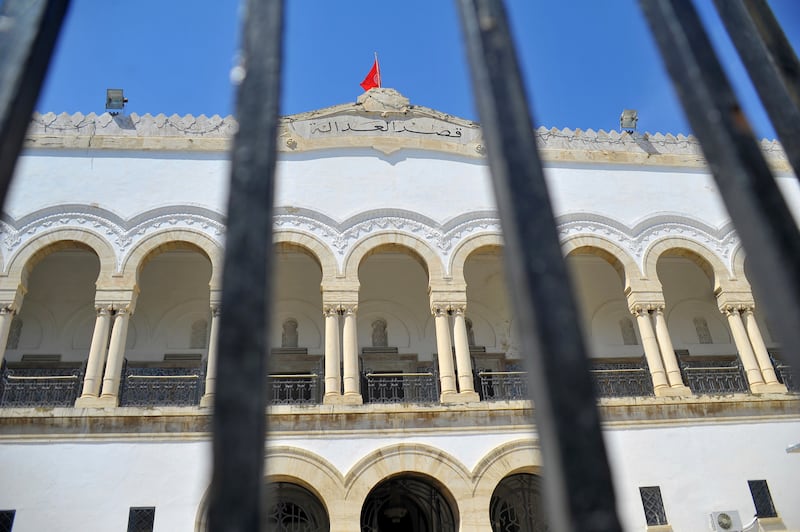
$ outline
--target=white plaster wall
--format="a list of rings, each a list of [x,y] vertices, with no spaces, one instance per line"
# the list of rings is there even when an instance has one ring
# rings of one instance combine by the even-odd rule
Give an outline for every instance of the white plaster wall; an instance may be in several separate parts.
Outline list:
[[[160,441],[141,439],[137,441],[29,442],[4,442],[0,459],[4,482],[0,483],[0,507],[17,509],[14,532],[53,530],[96,532],[125,529],[129,506],[156,506],[155,532],[192,531],[209,479],[208,465],[210,445],[202,441]],[[799,442],[800,425],[798,421],[755,423],[717,423],[610,429],[605,432],[618,500],[618,507],[625,531],[645,530],[645,524],[638,487],[660,485],[669,522],[676,531],[706,531],[711,511],[737,510],[746,523],[755,511],[746,481],[766,479],[779,515],[790,531],[800,529],[800,509],[796,504],[796,480],[800,475],[800,455],[786,453],[786,447]],[[471,471],[487,453],[504,443],[534,436],[523,431],[489,433],[477,431],[446,434],[383,434],[301,435],[271,439],[268,446],[298,446],[321,456],[344,475],[360,461],[378,449],[399,444],[424,444],[447,452]]]
[[[129,507],[156,506],[154,532],[193,531],[199,503],[209,483],[210,445],[206,442],[159,442],[142,440],[124,442],[104,441],[20,443],[4,443],[0,455],[2,478],[0,485],[0,506],[4,509],[16,509],[14,532],[62,531],[67,532],[105,532],[126,530]]]

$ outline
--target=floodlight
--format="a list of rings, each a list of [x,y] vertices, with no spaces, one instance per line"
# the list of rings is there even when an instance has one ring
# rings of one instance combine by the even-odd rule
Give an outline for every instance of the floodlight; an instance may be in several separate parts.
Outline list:
[[[118,114],[120,109],[121,111],[129,100],[123,96],[123,89],[107,89],[106,103],[105,108],[110,111],[112,115]]]
[[[620,117],[620,129],[624,130],[632,134],[637,127],[638,117],[638,111],[630,109],[624,109]]]

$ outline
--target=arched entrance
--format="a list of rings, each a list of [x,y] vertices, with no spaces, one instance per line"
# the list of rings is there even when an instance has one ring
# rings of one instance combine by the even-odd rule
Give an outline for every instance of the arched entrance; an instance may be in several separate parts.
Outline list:
[[[268,485],[267,489],[275,502],[267,511],[264,529],[276,532],[328,532],[330,528],[328,515],[323,505],[316,496],[306,489],[298,485],[284,482],[276,482]]]
[[[455,532],[456,528],[453,511],[441,492],[432,484],[416,477],[400,476],[382,482],[372,489],[364,504],[361,515],[361,532]]]
[[[508,476],[501,480],[491,497],[490,506],[490,517],[493,532],[545,532],[549,530],[544,513],[541,480],[539,476],[527,473],[521,473]]]

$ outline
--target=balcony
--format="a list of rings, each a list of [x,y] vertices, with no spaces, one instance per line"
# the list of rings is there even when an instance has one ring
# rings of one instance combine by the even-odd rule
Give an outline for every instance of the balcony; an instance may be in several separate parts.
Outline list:
[[[646,360],[643,356],[641,359],[619,358],[599,359],[592,360],[590,372],[593,380],[597,397],[623,397],[650,396],[654,395],[652,379]]]
[[[439,394],[438,377],[434,371],[407,372],[409,373],[375,372],[367,371],[362,376],[362,393],[364,393],[364,401],[368,403],[431,403],[439,401]]]
[[[11,363],[3,366],[0,382],[0,407],[71,407],[80,394],[84,372],[84,365],[57,362],[59,363],[41,363],[37,364]]]
[[[721,395],[735,393],[749,393],[747,380],[738,356],[700,356],[678,355],[679,363],[684,381],[693,393],[699,395]]]
[[[316,373],[302,373],[298,374],[270,374],[268,382],[269,405],[293,405],[316,404],[320,404],[321,377]]]
[[[200,365],[177,365],[173,363],[140,363],[126,362],[123,368],[120,389],[120,406],[135,406],[140,407],[163,406],[193,406],[198,404],[203,393],[205,383],[204,368]]]

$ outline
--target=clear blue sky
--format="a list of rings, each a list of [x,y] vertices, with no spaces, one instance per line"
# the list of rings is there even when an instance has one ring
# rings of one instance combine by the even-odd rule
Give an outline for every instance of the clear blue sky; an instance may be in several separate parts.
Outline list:
[[[130,101],[125,112],[145,113],[226,115],[234,113],[234,92],[229,77],[240,38],[237,0],[74,0],[37,111],[103,113],[106,88],[123,88]],[[455,5],[452,0],[408,0],[393,2],[374,0],[288,0],[282,114],[290,114],[353,101],[362,91],[359,84],[372,64],[374,50],[379,53],[384,86],[395,88],[416,103],[465,118],[476,119]],[[551,0],[507,0],[537,126],[615,130],[622,108],[638,109],[640,131],[682,133],[690,132],[635,0],[577,0],[566,2]],[[709,0],[695,0],[705,19],[712,22],[713,37],[759,136],[774,136]],[[800,0],[769,0],[796,50],[800,49]]]

